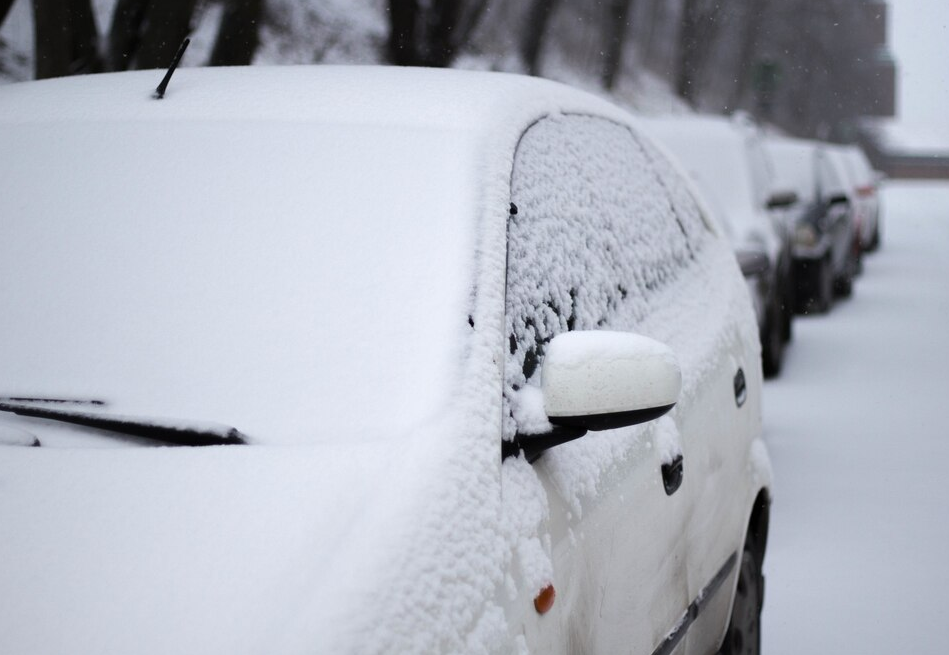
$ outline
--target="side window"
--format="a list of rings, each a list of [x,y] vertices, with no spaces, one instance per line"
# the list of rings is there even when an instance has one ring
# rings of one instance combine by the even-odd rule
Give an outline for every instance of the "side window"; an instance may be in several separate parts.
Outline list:
[[[819,192],[823,200],[827,196],[837,192],[843,188],[840,178],[828,157],[822,152],[817,152],[817,169]]]
[[[633,330],[661,299],[662,291],[691,264],[708,233],[698,209],[687,188],[663,157],[635,138],[629,127],[590,116],[568,115],[543,119],[526,131],[517,149],[512,174],[512,212],[508,224],[508,255],[506,301],[508,355],[505,363],[506,437],[510,437],[530,401],[524,394],[539,385],[539,373],[546,346],[556,334],[572,330],[608,329]]]

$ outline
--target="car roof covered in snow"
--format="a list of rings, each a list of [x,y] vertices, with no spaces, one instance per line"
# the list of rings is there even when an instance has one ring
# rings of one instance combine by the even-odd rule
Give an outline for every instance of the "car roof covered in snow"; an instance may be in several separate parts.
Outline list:
[[[361,66],[261,66],[257,67],[179,68],[174,74],[162,101],[152,96],[165,71],[154,70],[72,77],[7,85],[0,89],[0,122],[102,120],[143,121],[157,120],[288,121],[422,126],[435,129],[492,129],[552,111],[591,111],[619,118],[628,114],[597,97],[548,80],[504,73],[413,68]]]

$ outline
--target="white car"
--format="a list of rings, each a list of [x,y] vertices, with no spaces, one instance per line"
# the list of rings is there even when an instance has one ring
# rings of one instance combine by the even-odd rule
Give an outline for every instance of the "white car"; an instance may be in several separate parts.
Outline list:
[[[151,98],[156,72],[119,73],[0,87],[0,211],[5,231],[0,248],[0,551],[0,652],[26,655],[61,653],[693,653],[757,651],[771,475],[761,431],[761,370],[754,314],[728,242],[702,212],[688,185],[622,109],[552,82],[500,74],[352,67],[180,69],[161,100]]]
[[[856,210],[859,218],[858,223],[860,227],[860,248],[865,251],[873,251],[879,247],[881,239],[880,203],[878,189],[881,174],[874,170],[863,150],[857,145],[852,144],[840,147],[851,185]]]

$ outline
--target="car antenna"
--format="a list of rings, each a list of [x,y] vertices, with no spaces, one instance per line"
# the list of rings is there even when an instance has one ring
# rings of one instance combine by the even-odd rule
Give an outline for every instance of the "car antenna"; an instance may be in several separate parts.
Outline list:
[[[162,99],[172,76],[175,71],[178,64],[186,49],[190,42],[190,39],[186,37],[182,42],[168,70],[158,86],[154,94],[154,99]]]

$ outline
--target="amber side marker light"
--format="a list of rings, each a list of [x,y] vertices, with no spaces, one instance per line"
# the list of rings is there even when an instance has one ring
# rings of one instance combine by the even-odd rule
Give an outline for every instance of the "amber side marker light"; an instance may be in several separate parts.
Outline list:
[[[534,607],[537,612],[542,615],[548,612],[553,606],[555,599],[556,593],[553,585],[549,585],[541,590],[534,600]]]

